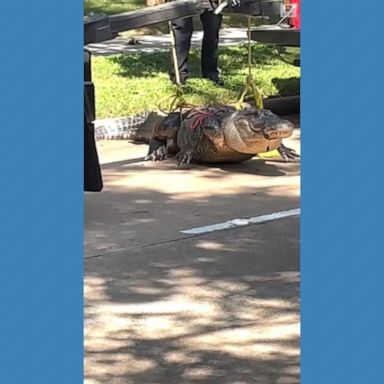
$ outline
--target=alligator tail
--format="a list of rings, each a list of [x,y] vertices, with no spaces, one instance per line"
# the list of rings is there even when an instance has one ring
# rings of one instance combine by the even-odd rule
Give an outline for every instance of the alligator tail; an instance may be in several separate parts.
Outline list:
[[[95,121],[95,140],[121,140],[144,141],[148,141],[151,135],[150,128],[145,124],[149,116],[152,112],[146,111],[138,114],[124,117],[104,119]]]

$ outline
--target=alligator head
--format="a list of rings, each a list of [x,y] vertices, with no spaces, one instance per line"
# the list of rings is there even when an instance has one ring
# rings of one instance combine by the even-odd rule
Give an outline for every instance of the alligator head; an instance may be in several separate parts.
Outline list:
[[[254,154],[270,151],[279,147],[283,138],[291,136],[294,126],[290,121],[282,119],[270,111],[263,109],[256,109],[252,108],[234,112],[226,118],[223,127],[226,144],[241,153]]]

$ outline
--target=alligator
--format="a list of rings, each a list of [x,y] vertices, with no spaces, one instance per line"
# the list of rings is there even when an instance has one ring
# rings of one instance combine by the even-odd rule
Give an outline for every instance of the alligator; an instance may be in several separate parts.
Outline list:
[[[149,150],[145,160],[158,161],[166,160],[169,156],[175,155],[179,165],[187,165],[192,161],[203,163],[230,163],[246,161],[258,154],[276,149],[284,160],[289,161],[300,157],[293,149],[286,147],[281,140],[292,135],[294,125],[289,121],[281,118],[267,109],[250,108],[238,110],[230,106],[216,106],[214,107],[203,107],[183,110],[179,112],[173,112],[164,117],[159,118],[152,128],[152,132],[149,142]]]

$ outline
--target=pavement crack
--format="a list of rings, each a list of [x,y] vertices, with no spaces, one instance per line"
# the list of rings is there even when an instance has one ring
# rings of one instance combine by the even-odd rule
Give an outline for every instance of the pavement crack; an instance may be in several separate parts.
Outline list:
[[[180,241],[191,239],[193,238],[203,236],[201,235],[189,235],[191,236],[186,236],[167,240],[154,242],[141,245],[137,246],[133,246],[128,249],[131,251],[139,251],[139,250],[151,247],[167,244],[174,243]],[[112,256],[127,251],[127,249],[121,249],[111,252],[102,253],[94,255],[86,256],[83,258],[88,259],[99,258],[105,256]]]
[[[201,233],[193,234],[181,237],[160,241],[151,242],[146,244],[135,246],[130,247],[129,250],[135,252],[139,251],[142,249],[159,246],[167,244],[170,244],[186,240],[202,237],[208,236],[212,234],[212,232]],[[105,256],[111,256],[120,254],[127,251],[129,249],[120,249],[110,252],[106,252],[98,254],[86,256],[83,258],[87,260],[104,257]],[[240,229],[258,226],[264,225],[269,223],[272,221],[265,221],[267,222],[253,223],[247,225],[228,228],[220,230],[220,232],[224,232],[240,230]]]

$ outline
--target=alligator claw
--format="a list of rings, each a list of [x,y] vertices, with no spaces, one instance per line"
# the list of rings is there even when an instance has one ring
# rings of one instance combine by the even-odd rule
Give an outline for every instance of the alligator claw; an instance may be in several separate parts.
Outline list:
[[[166,146],[161,146],[155,150],[147,155],[144,159],[144,161],[162,161],[166,159],[167,159],[167,150]]]
[[[180,151],[176,156],[176,158],[178,162],[178,166],[187,165],[189,165],[192,159],[192,152],[188,151],[186,152]]]
[[[300,156],[294,149],[286,147],[282,143],[278,149],[277,149],[281,157],[287,162],[291,160],[295,160],[298,158],[300,158]]]

